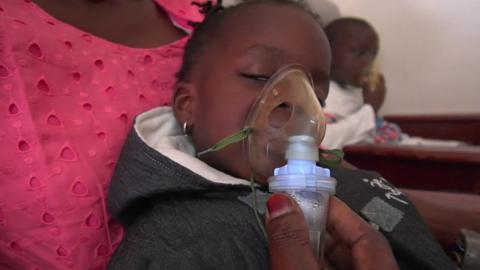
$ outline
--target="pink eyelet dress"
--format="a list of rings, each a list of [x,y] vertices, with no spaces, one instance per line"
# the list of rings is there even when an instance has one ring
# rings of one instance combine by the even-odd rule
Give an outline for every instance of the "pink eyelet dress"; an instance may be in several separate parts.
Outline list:
[[[29,0],[1,0],[0,5],[0,269],[104,269],[123,235],[122,227],[111,220],[106,210],[105,197],[114,166],[134,116],[141,112],[160,105],[170,104],[176,74],[180,64],[187,37],[159,48],[149,49],[131,48],[106,41],[55,19]],[[157,0],[158,4],[166,11],[177,26],[188,30],[188,21],[201,21],[202,17],[197,8],[190,4],[191,0]]]

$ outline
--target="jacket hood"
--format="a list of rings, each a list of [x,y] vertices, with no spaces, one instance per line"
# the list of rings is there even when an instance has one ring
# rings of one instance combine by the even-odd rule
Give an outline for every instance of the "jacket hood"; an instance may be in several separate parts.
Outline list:
[[[195,149],[189,137],[183,134],[182,129],[175,118],[171,107],[159,107],[143,113],[136,117],[134,124],[127,138],[113,175],[108,194],[108,207],[113,216],[126,227],[133,220],[144,207],[148,207],[147,202],[153,199],[169,196],[185,196],[185,194],[198,194],[204,192],[224,190],[234,187],[245,189],[250,185],[249,181],[233,177],[207,165],[207,164],[195,157]]]

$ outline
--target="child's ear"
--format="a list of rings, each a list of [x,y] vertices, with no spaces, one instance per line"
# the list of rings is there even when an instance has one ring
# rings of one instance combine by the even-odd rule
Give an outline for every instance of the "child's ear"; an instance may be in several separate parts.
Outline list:
[[[187,123],[188,127],[189,126],[193,125],[194,101],[194,85],[190,83],[184,82],[179,82],[175,85],[175,89],[172,107],[176,118],[180,124]]]

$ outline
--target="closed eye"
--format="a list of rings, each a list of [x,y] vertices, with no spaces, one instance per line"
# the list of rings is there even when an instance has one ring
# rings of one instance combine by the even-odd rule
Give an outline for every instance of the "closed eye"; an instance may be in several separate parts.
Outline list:
[[[248,79],[256,81],[267,82],[270,77],[271,76],[260,74],[254,74],[244,73],[240,73],[241,76]]]

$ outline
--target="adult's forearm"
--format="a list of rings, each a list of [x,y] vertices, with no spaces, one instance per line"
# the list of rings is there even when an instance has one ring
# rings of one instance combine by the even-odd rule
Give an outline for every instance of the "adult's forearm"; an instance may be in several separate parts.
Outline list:
[[[480,232],[480,196],[475,195],[447,192],[427,191],[407,189],[403,189],[404,194],[412,201],[424,219],[434,235],[444,248],[448,248],[454,245],[460,234],[460,228],[466,228],[475,231]]]

